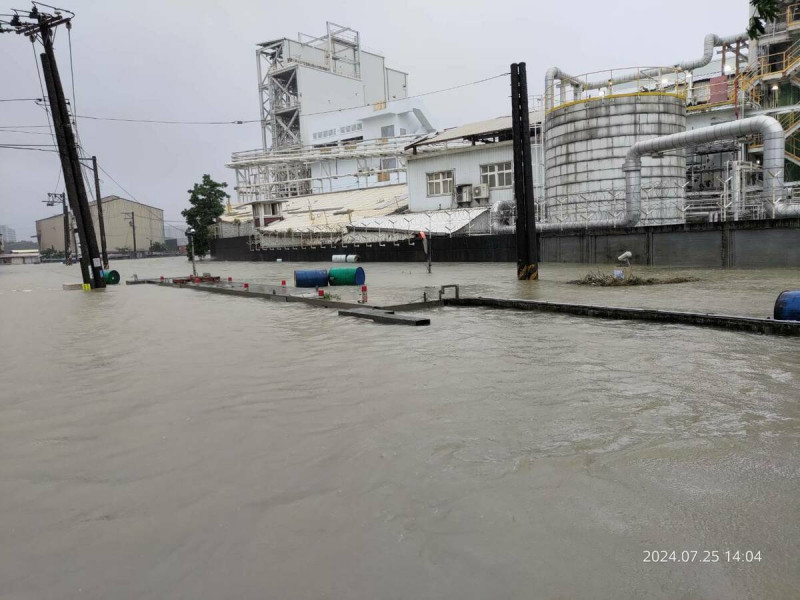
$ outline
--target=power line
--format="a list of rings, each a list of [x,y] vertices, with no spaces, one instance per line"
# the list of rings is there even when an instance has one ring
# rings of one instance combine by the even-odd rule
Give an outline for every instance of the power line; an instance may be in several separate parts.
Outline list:
[[[0,128],[0,133],[12,133],[32,135],[41,135],[50,136],[50,134],[45,132],[38,132],[28,131],[17,129],[6,129]]]
[[[0,148],[6,149],[25,150],[58,153],[58,150],[54,149],[35,148],[27,147],[21,147],[10,145],[0,145]]]
[[[35,46],[33,43],[31,46],[33,51],[34,59],[35,64],[41,93],[42,93],[42,100],[46,97],[44,90],[44,86],[42,80],[42,76],[36,54]],[[47,120],[49,130],[54,144],[56,144],[56,141],[54,131],[49,113],[46,108],[44,108]]]
[[[75,86],[75,81],[73,63],[73,58],[71,36],[71,32],[72,26],[70,21],[66,25],[68,37],[69,55],[71,80],[72,94],[72,106],[73,114],[77,114],[77,108]],[[80,139],[78,133],[78,128],[77,119],[73,118],[75,128],[77,136],[80,143]]]
[[[42,98],[15,98],[13,99],[0,99],[0,102],[11,102],[38,101],[42,101]]]
[[[254,119],[219,121],[194,121],[172,120],[143,119],[116,117],[103,117],[92,115],[75,115],[79,119],[83,119],[103,121],[156,124],[197,125],[237,125],[261,122],[261,119]],[[456,90],[494,80],[509,75],[509,72],[496,75],[478,80],[402,98],[396,98],[385,101],[386,104],[433,95]],[[302,116],[313,116],[360,109],[371,105],[358,105],[354,106],[315,112],[305,114]]]

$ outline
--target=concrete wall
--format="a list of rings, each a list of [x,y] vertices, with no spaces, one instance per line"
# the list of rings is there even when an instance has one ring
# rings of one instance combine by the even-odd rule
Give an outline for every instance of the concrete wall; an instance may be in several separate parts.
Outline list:
[[[633,253],[632,264],[681,267],[800,268],[800,219],[782,219],[766,221],[743,221],[732,223],[710,223],[686,225],[667,225],[655,227],[539,234],[540,262],[614,264],[618,256],[628,249]],[[425,261],[425,256],[419,240],[393,244],[338,248],[250,251],[247,237],[213,240],[212,253],[219,260],[248,260],[327,261],[332,254],[351,253],[359,254],[364,261]],[[514,234],[433,238],[434,262],[477,262],[516,261],[516,244]]]
[[[476,185],[481,182],[481,165],[512,161],[512,142],[502,142],[494,144],[484,144],[427,154],[409,155],[407,162],[407,179],[409,186],[409,203],[411,212],[445,209],[455,206],[455,196],[427,196],[427,173],[454,170],[454,185],[468,184]],[[540,190],[543,182],[542,147],[538,145],[532,145],[532,155],[534,186]],[[479,206],[504,200],[513,200],[513,186],[490,189],[490,199],[472,203]]]
[[[135,212],[137,250],[147,252],[152,242],[164,243],[163,210],[121,198],[111,196],[103,199],[104,222],[108,252],[113,252],[120,248],[133,248],[133,235],[132,228],[124,213]],[[36,222],[40,250],[51,248],[64,251],[63,226],[63,215],[57,215]],[[99,223],[96,204],[91,202],[90,207],[93,218],[95,234],[100,245]],[[75,250],[71,240],[71,250]]]

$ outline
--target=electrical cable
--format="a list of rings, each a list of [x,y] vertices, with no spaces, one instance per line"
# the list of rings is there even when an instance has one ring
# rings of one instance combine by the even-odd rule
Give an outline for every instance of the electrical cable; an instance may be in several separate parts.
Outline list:
[[[42,95],[43,100],[46,96],[42,79],[42,75],[39,67],[39,63],[36,56],[36,52],[34,44],[31,45],[34,56],[34,60],[36,67],[37,74]],[[56,144],[56,139],[52,122],[49,113],[46,108],[44,108],[47,120],[49,130],[54,144]]]
[[[201,125],[237,125],[262,122],[260,119],[221,121],[193,121],[171,120],[142,119],[115,117],[103,117],[91,115],[76,115],[78,119],[85,119],[103,121],[123,122],[153,124]],[[385,101],[386,104],[442,93],[476,85],[509,75],[509,73],[504,73],[470,82],[402,98],[396,98]],[[308,113],[302,116],[313,116],[340,112],[365,108],[371,105],[359,105],[348,107]]]

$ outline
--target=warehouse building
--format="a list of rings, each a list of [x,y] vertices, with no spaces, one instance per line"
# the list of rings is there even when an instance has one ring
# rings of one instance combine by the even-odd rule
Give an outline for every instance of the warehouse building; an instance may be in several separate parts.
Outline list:
[[[102,202],[107,249],[109,253],[113,253],[133,251],[135,247],[138,253],[147,252],[154,243],[165,243],[163,210],[158,208],[116,196],[112,195],[101,198]],[[64,252],[64,219],[62,213],[36,221],[36,230],[40,251],[51,249]],[[95,232],[99,239],[99,225],[96,201],[89,204],[93,219]],[[70,246],[74,253],[74,241],[70,241]]]

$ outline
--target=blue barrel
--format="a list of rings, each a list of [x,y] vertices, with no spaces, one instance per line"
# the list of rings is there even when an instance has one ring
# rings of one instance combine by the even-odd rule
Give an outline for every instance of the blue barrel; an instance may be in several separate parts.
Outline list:
[[[323,269],[323,270],[294,270],[295,287],[302,288],[309,288],[324,287],[328,286],[328,271]]]
[[[800,321],[800,290],[792,290],[788,291],[783,291],[777,298],[774,309],[774,319],[781,320]]]

